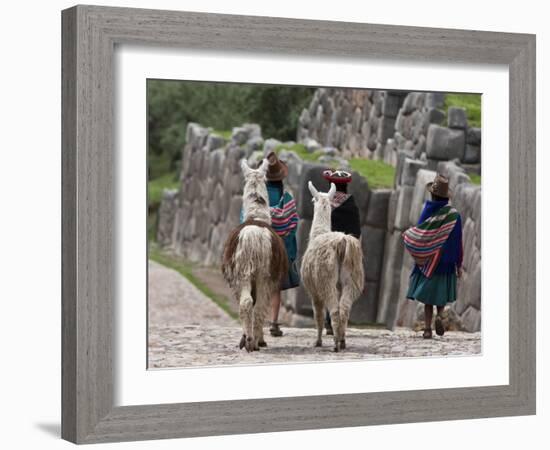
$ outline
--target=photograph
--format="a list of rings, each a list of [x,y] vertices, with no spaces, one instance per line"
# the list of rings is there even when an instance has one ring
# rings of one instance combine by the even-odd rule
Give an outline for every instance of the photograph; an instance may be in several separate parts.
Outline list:
[[[392,358],[425,358],[481,355],[481,118],[482,94],[439,92],[147,79],[147,93],[147,369],[340,361]]]

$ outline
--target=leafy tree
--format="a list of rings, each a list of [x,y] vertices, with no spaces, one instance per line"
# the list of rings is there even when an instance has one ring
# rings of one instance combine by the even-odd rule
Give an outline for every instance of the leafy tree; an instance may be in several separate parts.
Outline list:
[[[148,160],[150,178],[154,179],[176,169],[184,145],[186,127],[189,122],[197,122],[218,130],[227,130],[246,122],[260,123],[264,137],[273,137],[283,141],[293,139],[296,134],[297,121],[302,109],[308,105],[314,92],[314,88],[281,86],[165,80],[147,80]]]

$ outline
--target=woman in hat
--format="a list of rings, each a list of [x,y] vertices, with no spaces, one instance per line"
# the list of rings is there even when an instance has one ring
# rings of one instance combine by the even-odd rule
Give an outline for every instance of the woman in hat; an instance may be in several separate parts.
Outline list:
[[[334,183],[336,187],[336,191],[332,201],[331,226],[331,230],[345,233],[360,239],[361,235],[360,220],[359,211],[353,196],[347,192],[348,186],[352,179],[351,173],[343,170],[324,170],[323,177],[330,183]],[[333,333],[329,311],[327,309],[325,320],[325,327],[327,335],[332,335]]]
[[[297,249],[296,232],[299,219],[295,201],[291,194],[284,187],[283,181],[288,174],[288,167],[283,161],[279,160],[275,152],[270,152],[266,158],[269,164],[266,176],[266,180],[273,230],[283,239],[285,246],[289,263],[289,271],[286,278],[281,283],[280,290],[274,293],[272,299],[272,313],[270,325],[270,334],[275,337],[283,336],[278,319],[281,302],[281,291],[299,286],[299,275],[295,262],[297,255]],[[266,342],[260,342],[259,346],[265,346]],[[241,212],[241,223],[243,219],[242,210]]]
[[[442,336],[445,332],[442,320],[442,314],[446,305],[456,300],[457,281],[462,275],[462,260],[463,256],[462,239],[462,226],[460,214],[449,203],[450,192],[448,179],[441,175],[437,174],[433,182],[427,184],[427,189],[431,195],[431,200],[426,201],[417,226],[410,228],[403,233],[405,247],[411,254],[415,262],[415,266],[410,277],[407,299],[416,300],[424,304],[424,313],[425,326],[423,336],[426,340],[432,338],[432,330],[433,306],[437,307],[437,315],[435,321],[436,334]]]

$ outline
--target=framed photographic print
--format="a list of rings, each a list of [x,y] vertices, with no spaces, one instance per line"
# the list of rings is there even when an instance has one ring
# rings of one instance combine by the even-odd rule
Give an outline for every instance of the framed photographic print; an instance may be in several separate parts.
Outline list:
[[[77,6],[62,12],[63,36],[63,343],[62,436],[77,443],[169,438],[535,414],[535,39],[532,35],[89,6]]]

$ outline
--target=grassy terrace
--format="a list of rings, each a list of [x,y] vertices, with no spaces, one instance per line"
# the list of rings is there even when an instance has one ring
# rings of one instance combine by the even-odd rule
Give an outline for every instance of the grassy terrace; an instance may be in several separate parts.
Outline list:
[[[368,180],[369,186],[375,189],[382,188],[392,188],[395,174],[395,168],[381,161],[371,160],[363,158],[354,158],[349,161],[352,170],[357,172]],[[295,144],[288,146],[281,144],[274,149],[278,153],[284,149],[294,151],[299,157],[305,161],[315,162],[323,154],[320,150],[309,154],[303,144]]]
[[[447,94],[445,97],[444,109],[446,114],[449,107],[453,106],[465,108],[469,126],[474,127],[481,127],[481,94]]]

